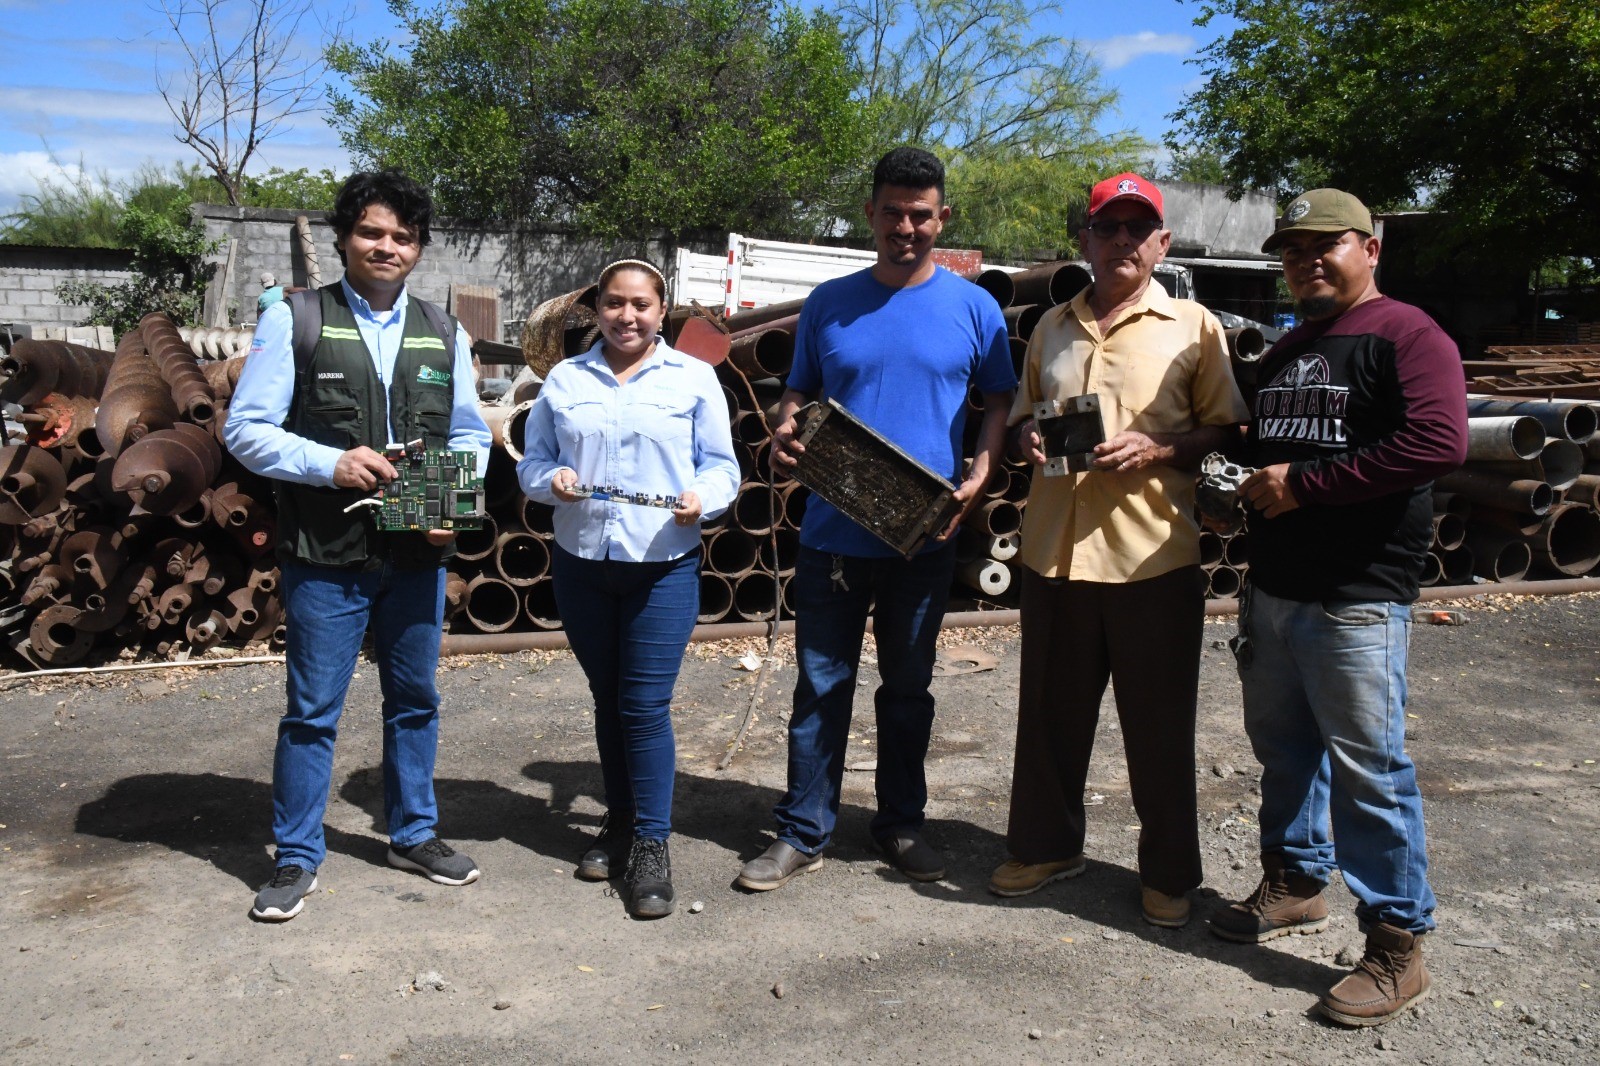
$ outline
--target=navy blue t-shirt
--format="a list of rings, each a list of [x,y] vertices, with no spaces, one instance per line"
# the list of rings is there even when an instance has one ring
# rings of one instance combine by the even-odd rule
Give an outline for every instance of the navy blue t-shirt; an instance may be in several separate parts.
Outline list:
[[[823,283],[806,298],[797,327],[794,362],[786,383],[791,390],[831,398],[924,465],[954,482],[960,476],[962,439],[969,383],[984,393],[1005,393],[1016,387],[1006,326],[998,305],[990,294],[941,267],[924,283],[900,290],[881,284],[868,269]],[[892,557],[897,552],[814,494],[807,501],[800,543],[815,550],[862,557]]]

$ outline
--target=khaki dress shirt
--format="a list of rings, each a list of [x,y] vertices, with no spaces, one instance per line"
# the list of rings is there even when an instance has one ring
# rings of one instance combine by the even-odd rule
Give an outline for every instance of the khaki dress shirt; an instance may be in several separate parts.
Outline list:
[[[1193,301],[1174,299],[1153,279],[1138,302],[1120,313],[1103,336],[1088,303],[1089,290],[1044,314],[1031,337],[1020,387],[1009,421],[1014,425],[1032,416],[1034,403],[1092,393],[1099,395],[1107,440],[1124,430],[1153,433],[1181,433],[1212,425],[1238,425],[1248,420],[1248,411],[1233,378],[1222,327],[1211,313]],[[1193,515],[1196,473],[1158,464],[1134,472],[1091,471],[1047,478],[1035,467],[1022,530],[1021,561],[1042,576],[1084,581],[1119,583],[1148,579],[1199,561],[1198,526]]]

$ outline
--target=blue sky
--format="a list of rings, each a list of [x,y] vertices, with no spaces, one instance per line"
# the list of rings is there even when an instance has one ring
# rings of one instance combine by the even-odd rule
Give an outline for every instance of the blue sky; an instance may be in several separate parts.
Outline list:
[[[195,162],[194,152],[173,139],[174,123],[156,87],[161,76],[183,69],[158,6],[146,0],[0,0],[0,14],[8,27],[6,61],[0,65],[0,213],[14,209],[20,195],[36,190],[39,176],[79,167],[120,181],[131,177],[144,163]],[[1166,117],[1197,84],[1198,70],[1183,62],[1217,35],[1218,28],[1192,26],[1200,4],[1166,0],[1123,0],[1115,5],[1067,0],[1056,17],[1036,28],[1075,39],[1097,56],[1105,84],[1120,91],[1120,112],[1112,122],[1158,142],[1167,128]],[[348,169],[348,159],[335,134],[318,115],[306,115],[264,146],[250,172],[261,173],[269,166]],[[398,29],[382,0],[354,0],[351,27],[368,40],[393,37]]]

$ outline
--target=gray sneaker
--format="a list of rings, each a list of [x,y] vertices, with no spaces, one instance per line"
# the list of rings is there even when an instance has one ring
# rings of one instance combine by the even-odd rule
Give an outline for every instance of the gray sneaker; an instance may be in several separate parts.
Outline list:
[[[437,836],[415,845],[404,847],[391,844],[387,856],[388,863],[397,868],[419,872],[435,883],[454,886],[466,885],[477,880],[481,872],[468,856],[456,851]]]
[[[318,888],[316,873],[292,864],[277,866],[272,879],[259,890],[250,914],[252,918],[263,921],[286,921],[295,917],[302,909],[305,896]]]

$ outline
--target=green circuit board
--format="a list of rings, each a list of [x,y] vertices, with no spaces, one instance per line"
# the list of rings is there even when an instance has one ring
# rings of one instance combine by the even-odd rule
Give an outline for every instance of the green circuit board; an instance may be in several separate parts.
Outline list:
[[[423,449],[392,449],[387,456],[397,472],[397,478],[381,487],[379,492],[380,506],[373,510],[377,528],[384,531],[469,530],[482,528],[484,513],[483,482],[476,475],[476,452]]]

